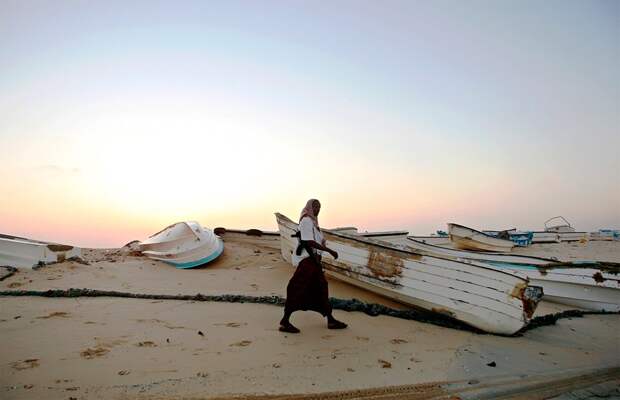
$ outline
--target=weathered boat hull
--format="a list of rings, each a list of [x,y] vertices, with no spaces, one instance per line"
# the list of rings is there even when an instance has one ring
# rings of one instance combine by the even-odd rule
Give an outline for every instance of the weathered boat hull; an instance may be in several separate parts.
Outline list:
[[[337,260],[326,254],[322,261],[326,274],[338,279],[406,304],[446,315],[488,332],[509,335],[519,331],[530,319],[541,293],[539,288],[528,287],[527,280],[515,275],[492,268],[466,264],[445,259],[424,256],[408,250],[404,247],[376,240],[324,230],[327,245],[339,253]],[[297,224],[280,214],[276,214],[280,232],[282,257],[289,262],[298,240],[290,236],[297,230]]]
[[[448,226],[450,239],[456,248],[480,251],[509,252],[514,246],[513,241],[501,239],[487,235],[481,232],[459,224],[449,223]]]
[[[81,257],[81,249],[77,247],[36,241],[20,238],[13,238],[3,235],[5,237],[0,238],[0,265],[5,266],[10,266],[18,268],[32,268],[38,265],[60,262],[73,257]]]
[[[422,254],[433,255],[464,261],[484,262],[498,268],[507,269],[517,273],[525,274],[529,279],[531,284],[543,288],[545,300],[556,302],[576,307],[599,311],[620,311],[620,282],[617,274],[620,270],[620,265],[616,273],[606,272],[610,267],[599,268],[596,262],[586,262],[570,264],[560,263],[556,260],[518,255],[483,253],[439,247],[419,242],[410,238],[408,245]]]
[[[148,257],[155,260],[163,261],[181,269],[193,268],[211,262],[222,254],[224,247],[222,239],[210,230],[202,227],[196,221],[176,223],[153,235],[148,239],[140,243],[139,247],[143,254]]]

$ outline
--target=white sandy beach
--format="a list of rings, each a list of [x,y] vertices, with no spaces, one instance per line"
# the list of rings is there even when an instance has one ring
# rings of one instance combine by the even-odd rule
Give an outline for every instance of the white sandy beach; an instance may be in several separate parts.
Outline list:
[[[112,298],[0,297],[0,397],[4,399],[216,398],[316,394],[318,398],[377,398],[431,398],[450,398],[453,389],[477,397],[472,388],[493,386],[494,382],[537,381],[548,375],[550,381],[620,366],[620,315],[595,315],[561,320],[555,325],[536,328],[514,338],[479,334],[414,321],[336,310],[336,316],[350,324],[349,329],[331,332],[318,314],[304,312],[293,314],[293,321],[302,331],[300,335],[283,334],[276,329],[283,309],[274,305]],[[82,288],[153,294],[232,294],[285,296],[286,284],[294,269],[280,258],[278,239],[226,235],[224,254],[209,266],[185,271],[138,256],[123,255],[118,249],[84,251],[85,264],[66,262],[32,270],[21,270],[0,283],[0,290],[36,290]],[[598,259],[620,262],[620,242],[591,242],[584,244],[533,245],[527,254],[572,259]],[[330,296],[345,299],[355,298],[396,308],[404,306],[340,282],[330,280]],[[535,315],[559,312],[569,308],[542,301]],[[619,382],[616,375],[614,379],[588,378],[574,384],[584,386]],[[351,390],[370,389],[353,396]]]

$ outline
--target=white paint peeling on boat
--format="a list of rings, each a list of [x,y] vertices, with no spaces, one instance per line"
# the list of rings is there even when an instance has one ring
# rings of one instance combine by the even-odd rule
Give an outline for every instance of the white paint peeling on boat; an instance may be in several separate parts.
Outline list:
[[[21,238],[15,238],[5,235],[0,238],[0,266],[12,266],[18,268],[32,268],[38,265],[60,262],[73,257],[81,257],[82,253],[80,248],[72,246],[38,241]]]
[[[524,274],[528,277],[532,285],[543,287],[544,299],[576,307],[599,311],[620,311],[620,281],[618,273],[620,269],[615,273],[607,272],[606,268],[597,268],[597,262],[586,262],[574,263],[572,268],[564,263],[558,265],[557,260],[518,255],[497,254],[451,249],[431,245],[409,238],[409,247],[422,254],[446,257],[465,262],[482,262],[489,263],[495,267],[505,269]]]
[[[480,250],[484,251],[503,252],[509,252],[514,247],[514,243],[511,241],[498,238],[488,235],[474,229],[461,225],[449,222],[448,227],[450,240],[452,241],[455,247],[462,249]]]
[[[406,304],[450,316],[485,331],[500,334],[513,334],[527,324],[536,306],[537,301],[529,298],[536,292],[536,288],[528,288],[527,279],[498,269],[480,265],[467,264],[451,260],[420,255],[403,246],[358,236],[324,230],[328,246],[340,253],[337,261],[327,254],[323,258],[323,265],[328,275]],[[297,228],[297,224],[281,214],[276,214],[280,233],[282,257],[289,262],[298,240],[292,237]]]

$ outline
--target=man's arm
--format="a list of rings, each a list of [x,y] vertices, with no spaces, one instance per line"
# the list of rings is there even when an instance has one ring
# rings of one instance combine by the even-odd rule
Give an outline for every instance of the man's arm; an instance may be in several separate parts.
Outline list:
[[[304,241],[301,241],[309,245],[309,247],[317,249],[323,251],[325,251],[332,255],[333,258],[336,259],[338,258],[338,253],[324,245],[320,244],[313,240],[308,240]]]

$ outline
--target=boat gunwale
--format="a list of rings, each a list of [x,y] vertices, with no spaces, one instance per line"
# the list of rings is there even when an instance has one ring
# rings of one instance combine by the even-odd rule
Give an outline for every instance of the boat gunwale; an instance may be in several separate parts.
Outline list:
[[[383,232],[374,232],[358,233],[359,236],[373,238],[371,237],[386,236],[408,236],[409,232],[410,231],[387,231]]]

